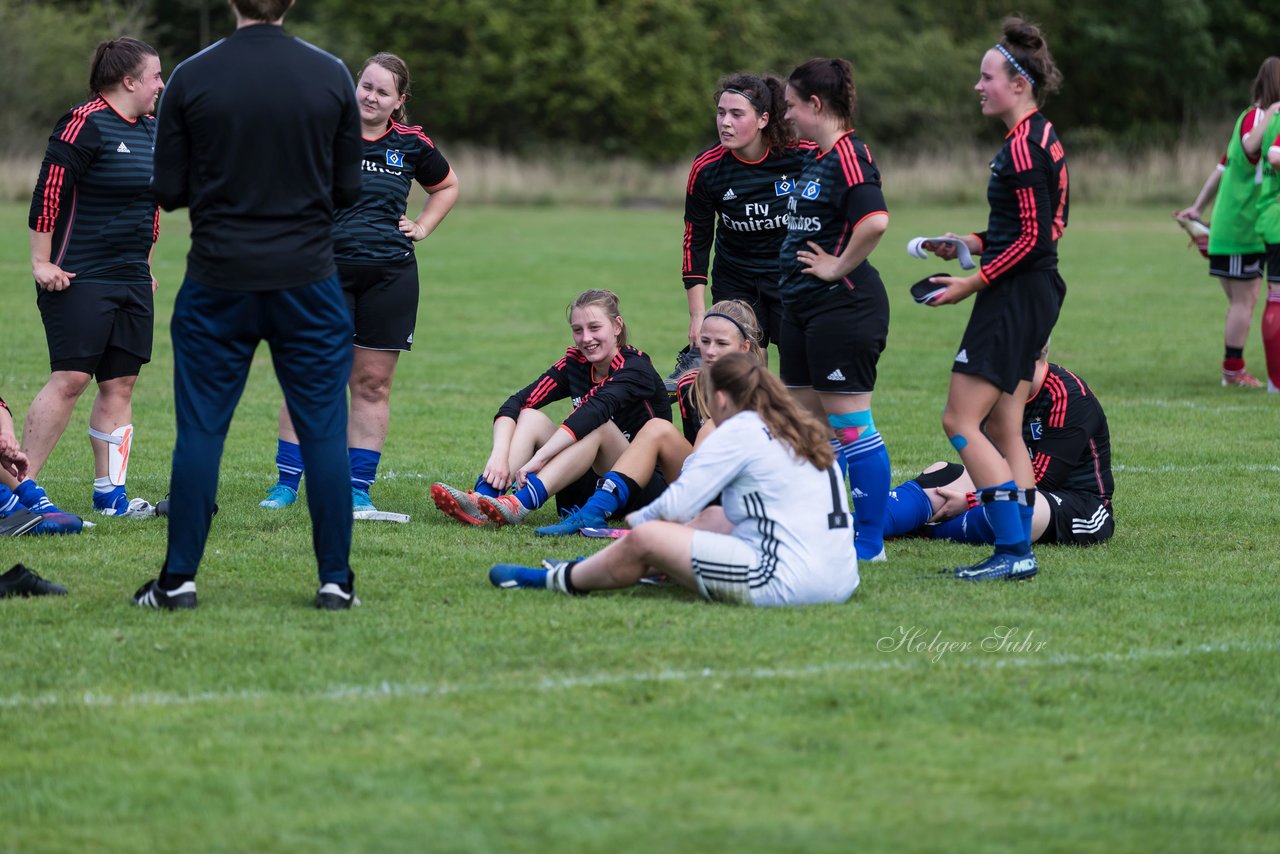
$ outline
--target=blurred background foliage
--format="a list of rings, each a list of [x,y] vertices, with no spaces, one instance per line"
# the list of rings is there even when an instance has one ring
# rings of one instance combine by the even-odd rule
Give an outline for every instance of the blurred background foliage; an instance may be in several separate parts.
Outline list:
[[[801,5],[749,0],[441,0],[430,3],[352,3],[347,0],[299,0],[288,19],[289,30],[342,57],[354,71],[373,52],[386,49],[404,56],[414,76],[410,118],[441,139],[526,156],[584,151],[670,164],[713,142],[711,99],[716,79],[733,70],[771,71],[782,75],[810,56],[842,56],[852,61],[860,98],[858,130],[874,146],[929,152],[998,139],[1001,129],[979,115],[972,89],[980,56],[997,38],[1008,6],[983,0],[813,0]],[[1277,14],[1260,3],[1238,0],[1077,0],[1071,3],[1028,0],[1017,10],[1042,25],[1066,80],[1046,109],[1075,153],[1091,148],[1135,152],[1200,137],[1224,141],[1235,115],[1246,105],[1256,68],[1274,48]],[[98,39],[128,33],[156,45],[166,71],[234,26],[225,0],[0,0],[0,34],[8,73],[0,76],[0,94],[6,105],[0,124],[0,152],[38,154],[57,115],[84,97],[88,56]]]

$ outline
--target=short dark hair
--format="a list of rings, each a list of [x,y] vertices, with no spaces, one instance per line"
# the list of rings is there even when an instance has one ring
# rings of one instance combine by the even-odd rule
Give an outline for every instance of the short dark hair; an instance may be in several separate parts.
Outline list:
[[[121,83],[124,77],[140,75],[147,57],[158,56],[157,51],[146,43],[132,37],[122,37],[101,42],[97,46],[91,59],[89,78],[89,92],[91,96],[96,95]]]
[[[293,0],[231,0],[239,14],[248,20],[270,22],[281,20],[292,5]]]

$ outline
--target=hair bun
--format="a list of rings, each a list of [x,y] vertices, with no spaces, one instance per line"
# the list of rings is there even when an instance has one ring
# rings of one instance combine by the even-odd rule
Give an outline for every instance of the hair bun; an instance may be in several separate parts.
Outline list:
[[[1009,45],[1021,47],[1034,53],[1045,46],[1045,41],[1039,28],[1035,25],[1017,17],[1009,17],[1003,23],[1003,32],[1005,40]]]

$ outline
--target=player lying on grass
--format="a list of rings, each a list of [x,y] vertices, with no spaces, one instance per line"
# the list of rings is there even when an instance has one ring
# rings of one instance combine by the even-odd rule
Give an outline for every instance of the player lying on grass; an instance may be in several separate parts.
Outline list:
[[[671,408],[665,386],[646,354],[627,344],[627,328],[619,312],[617,295],[607,290],[589,290],[576,297],[568,312],[574,343],[563,357],[503,404],[494,419],[492,452],[473,488],[464,492],[441,482],[431,486],[431,497],[442,512],[467,525],[486,525],[493,519],[516,524],[554,495],[561,512],[581,505],[593,493],[599,474],[609,470],[644,425],[655,418],[670,422]],[[542,406],[571,397],[574,411],[558,426],[539,410]],[[643,492],[630,498],[636,508],[662,492],[666,482],[656,474]],[[495,501],[514,485],[516,501]]]
[[[698,379],[703,411],[718,425],[686,462],[683,474],[655,502],[627,515],[633,531],[589,559],[568,561],[546,560],[542,569],[500,563],[490,570],[490,581],[499,588],[546,588],[570,594],[632,586],[645,576],[659,572],[709,600],[763,606],[799,605],[847,601],[859,584],[847,493],[824,425],[798,405],[780,381],[752,356],[736,353],[723,356]],[[719,495],[721,506],[708,506]]]
[[[689,456],[714,426],[699,408],[694,391],[701,368],[683,373],[676,384],[683,432],[667,421],[654,419],[647,422],[611,469],[601,478],[594,493],[580,508],[576,508],[559,523],[537,529],[536,534],[544,536],[566,536],[576,534],[583,528],[602,527],[631,503],[631,496],[640,494],[648,487],[656,472],[666,481],[674,480]],[[753,309],[743,300],[725,300],[713,304],[701,319],[699,344],[704,368],[713,365],[717,359],[731,352],[746,352],[764,363],[764,355],[759,342],[760,330]],[[491,503],[505,502],[514,509],[515,496],[502,496],[495,499],[481,499],[482,508]]]
[[[1047,346],[1037,360],[1029,398],[1023,413],[1023,434],[1036,477],[1037,495],[1033,509],[1031,536],[1033,542],[1090,545],[1108,540],[1114,533],[1115,523],[1111,501],[1114,485],[1111,469],[1109,434],[1105,413],[1090,387],[1074,373],[1049,361]],[[990,546],[995,541],[985,505],[977,504],[973,482],[963,466],[939,461],[915,478],[892,489],[886,522],[886,536],[915,535]]]

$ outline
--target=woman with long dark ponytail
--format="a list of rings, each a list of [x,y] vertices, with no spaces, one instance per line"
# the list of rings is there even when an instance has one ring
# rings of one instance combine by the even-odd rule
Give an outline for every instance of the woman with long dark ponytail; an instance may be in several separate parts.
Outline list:
[[[49,348],[51,376],[26,412],[22,445],[30,459],[29,478],[17,490],[20,500],[37,513],[57,510],[34,481],[67,426],[76,403],[92,380],[99,388],[88,423],[95,464],[93,508],[104,515],[148,516],[154,513],[149,501],[127,497],[125,480],[131,449],[135,447],[131,400],[141,366],[151,359],[155,287],[150,261],[159,226],[157,202],[151,188],[157,102],[164,87],[159,57],[152,46],[127,36],[99,43],[90,63],[90,99],[63,115],[52,132],[32,197],[29,219],[32,271]]]
[[[886,230],[889,219],[878,169],[866,144],[853,130],[857,94],[850,64],[845,59],[812,59],[792,71],[786,86],[787,118],[801,137],[812,139],[818,147],[807,156],[798,180],[790,189],[788,231],[781,249],[781,293],[784,306],[783,329],[779,347],[781,379],[815,416],[825,418],[851,484],[857,532],[855,546],[861,560],[884,560],[883,528],[890,484],[890,463],[886,445],[874,422],[871,408],[879,358],[887,342],[890,306],[882,280],[869,258]]]

